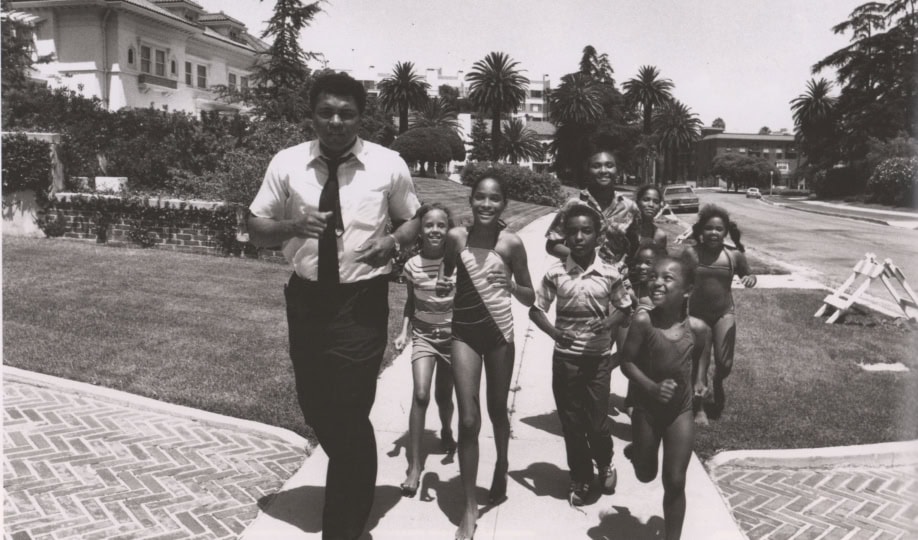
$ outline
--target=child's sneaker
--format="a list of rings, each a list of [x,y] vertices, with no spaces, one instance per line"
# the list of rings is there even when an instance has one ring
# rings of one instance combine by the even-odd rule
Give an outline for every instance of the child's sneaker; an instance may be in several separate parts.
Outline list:
[[[590,487],[589,483],[571,481],[569,488],[569,495],[568,499],[571,506],[583,506],[588,498]]]
[[[617,483],[617,472],[613,464],[600,469],[598,478],[599,482],[599,486],[602,492],[607,495],[614,494]]]

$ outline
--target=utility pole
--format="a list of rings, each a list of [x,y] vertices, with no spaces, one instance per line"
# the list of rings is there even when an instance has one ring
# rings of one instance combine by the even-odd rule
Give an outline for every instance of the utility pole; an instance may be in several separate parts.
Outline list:
[[[773,177],[774,171],[772,170],[773,171],[769,171],[770,179],[770,186],[769,195],[772,195],[773,193]]]

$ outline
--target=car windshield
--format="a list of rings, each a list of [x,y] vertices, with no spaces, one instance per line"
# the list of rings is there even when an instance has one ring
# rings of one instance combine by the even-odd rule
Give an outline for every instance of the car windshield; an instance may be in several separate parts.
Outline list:
[[[664,191],[666,195],[677,194],[687,193],[691,193],[691,189],[689,188],[668,188]]]

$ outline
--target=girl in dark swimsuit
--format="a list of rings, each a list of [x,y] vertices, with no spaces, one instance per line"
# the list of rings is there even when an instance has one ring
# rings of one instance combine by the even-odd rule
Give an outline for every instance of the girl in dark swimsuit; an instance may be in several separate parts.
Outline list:
[[[507,205],[506,193],[493,171],[489,171],[473,184],[469,200],[473,216],[473,224],[467,228],[457,227],[450,230],[447,236],[445,254],[437,284],[438,294],[447,295],[452,288],[451,275],[456,271],[455,294],[453,305],[451,358],[459,413],[458,448],[460,475],[465,497],[465,508],[455,539],[466,540],[473,537],[478,517],[478,508],[475,494],[479,460],[478,437],[481,425],[479,391],[483,367],[487,383],[487,407],[494,431],[497,461],[489,494],[489,504],[499,504],[506,499],[510,426],[507,405],[515,354],[510,295],[528,307],[534,303],[534,293],[528,269],[525,247],[517,235],[503,229],[500,215]]]
[[[678,259],[663,257],[656,262],[653,273],[651,298],[653,310],[636,310],[622,352],[622,371],[629,378],[633,390],[632,443],[624,452],[632,461],[637,478],[646,484],[657,477],[659,445],[663,444],[662,480],[664,488],[663,508],[666,540],[680,539],[685,512],[685,477],[694,442],[693,398],[706,394],[707,350],[710,346],[710,330],[702,321],[686,315],[686,302],[692,290],[693,262],[688,256]],[[692,370],[697,362],[698,370]]]
[[[705,205],[699,213],[698,221],[693,225],[692,233],[696,246],[688,248],[695,256],[698,264],[695,274],[695,287],[689,303],[690,314],[702,320],[711,328],[713,335],[714,374],[713,379],[713,396],[714,402],[708,415],[702,409],[699,413],[699,423],[706,423],[707,417],[718,418],[724,409],[725,397],[723,381],[732,372],[736,333],[733,299],[731,289],[734,274],[739,276],[743,285],[748,288],[756,285],[756,276],[752,275],[744,254],[745,249],[740,240],[742,234],[725,209],[712,205]],[[724,240],[728,233],[736,248],[725,247]]]

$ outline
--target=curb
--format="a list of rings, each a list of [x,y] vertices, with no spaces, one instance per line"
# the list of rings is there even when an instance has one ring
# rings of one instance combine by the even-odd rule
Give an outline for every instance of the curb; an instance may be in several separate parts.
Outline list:
[[[872,444],[868,445],[815,448],[760,450],[744,450],[720,452],[704,463],[708,470],[724,466],[735,465],[756,468],[773,468],[777,467],[798,468],[857,466],[891,467],[909,465],[918,465],[918,440]]]
[[[889,221],[874,218],[822,211],[815,210],[807,208],[803,208],[767,199],[763,197],[761,200],[773,206],[795,210],[809,213],[828,216],[867,222],[888,226],[890,226]]]
[[[165,402],[125,392],[21,369],[10,366],[2,365],[2,379],[44,388],[67,391],[121,405],[196,421],[215,427],[235,430],[251,434],[271,437],[292,445],[304,448],[309,456],[313,452],[313,443],[291,431],[278,427]]]

